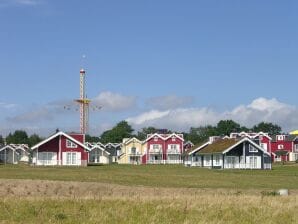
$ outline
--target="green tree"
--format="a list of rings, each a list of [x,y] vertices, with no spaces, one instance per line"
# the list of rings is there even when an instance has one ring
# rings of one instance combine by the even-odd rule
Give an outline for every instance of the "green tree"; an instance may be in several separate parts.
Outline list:
[[[207,139],[211,136],[217,135],[217,132],[216,127],[209,125],[205,126],[201,126],[196,128],[192,127],[190,129],[189,133],[187,133],[185,137],[184,137],[186,141],[190,140],[193,144],[197,144],[209,140]]]
[[[100,140],[100,138],[95,136],[91,136],[87,134],[85,136],[85,141],[88,142],[99,142]]]
[[[220,135],[230,135],[231,132],[239,132],[241,129],[240,124],[239,124],[232,120],[222,120],[220,121],[219,121],[216,128],[217,128],[217,134]]]
[[[142,128],[142,130],[140,131],[138,131],[137,136],[137,138],[141,140],[145,140],[147,138],[147,134],[155,133],[159,130],[151,126],[149,127]]]
[[[28,144],[29,142],[28,136],[26,132],[27,131],[21,130],[16,130],[13,134],[9,133],[9,134],[6,138],[7,145],[8,144],[12,144],[10,143],[17,144]]]
[[[281,133],[282,131],[281,127],[277,125],[270,122],[262,122],[258,124],[253,126],[252,130],[255,132],[262,132],[260,131],[268,133],[270,135],[276,135]]]
[[[30,147],[37,144],[43,140],[44,139],[39,136],[40,135],[35,134],[33,134],[29,137],[28,142],[28,144]]]
[[[4,140],[2,135],[0,135],[0,145],[3,145],[4,144]]]
[[[110,130],[108,130],[102,133],[102,134],[100,137],[100,141],[103,143],[114,142],[118,142],[118,143],[122,142],[123,138],[129,138],[133,136],[132,134],[134,130],[132,128],[128,123],[127,121],[121,121],[114,127]]]

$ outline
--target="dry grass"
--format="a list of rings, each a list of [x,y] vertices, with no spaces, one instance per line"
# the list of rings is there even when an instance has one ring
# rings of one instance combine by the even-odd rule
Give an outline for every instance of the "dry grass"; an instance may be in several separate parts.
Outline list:
[[[0,203],[0,223],[283,223],[297,223],[298,217],[298,196],[296,191],[291,191],[290,197],[272,196],[263,196],[259,190],[213,189],[167,188],[128,186],[100,183],[53,181],[27,180],[0,180],[0,195],[2,199]]]
[[[110,166],[79,168],[51,167],[35,168],[24,166],[0,166],[0,195],[1,199],[0,206],[0,223],[220,223],[278,223],[282,224],[289,223],[298,223],[298,183],[298,166],[278,166],[272,171],[222,171],[191,168],[186,168],[179,166]],[[276,196],[270,196],[272,192],[281,187],[290,188],[290,196],[286,197]]]

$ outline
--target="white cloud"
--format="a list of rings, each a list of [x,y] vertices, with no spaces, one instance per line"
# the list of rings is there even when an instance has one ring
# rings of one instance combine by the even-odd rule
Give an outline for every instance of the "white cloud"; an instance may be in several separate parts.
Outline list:
[[[127,96],[121,95],[117,93],[113,93],[108,91],[100,93],[97,97],[95,97],[92,101],[92,102],[94,105],[101,106],[103,111],[110,111],[117,112],[127,110],[135,107],[136,103],[136,97],[132,96]]]
[[[168,109],[168,111],[164,111],[152,110],[151,111],[143,113],[143,114],[137,116],[132,118],[128,118],[127,121],[134,124],[139,125],[143,124],[144,123],[153,122],[164,117],[168,116],[170,112]]]
[[[190,105],[194,100],[193,97],[187,96],[180,97],[175,95],[169,95],[165,96],[162,96],[149,98],[147,101],[147,103],[153,107],[153,108],[162,110],[173,109],[181,107]]]
[[[11,109],[14,109],[18,107],[18,105],[17,104],[9,103],[0,102],[0,108],[5,109],[9,109],[7,110]]]
[[[146,112],[135,117],[128,118],[127,121],[133,125],[137,129],[141,127],[152,125],[158,128],[167,128],[179,131],[188,131],[190,126],[194,127],[208,124],[215,125],[220,119],[231,119],[236,121],[243,125],[250,127],[258,123],[263,121],[276,123],[282,127],[286,131],[298,128],[298,111],[297,107],[280,102],[276,99],[257,98],[247,105],[240,105],[229,111],[220,112],[209,108],[184,108],[162,111],[162,110]]]
[[[22,6],[34,6],[42,4],[45,1],[43,0],[0,0],[0,7],[5,7]]]
[[[15,3],[22,5],[36,5],[40,3],[42,1],[38,0],[40,1],[36,0],[15,0]]]

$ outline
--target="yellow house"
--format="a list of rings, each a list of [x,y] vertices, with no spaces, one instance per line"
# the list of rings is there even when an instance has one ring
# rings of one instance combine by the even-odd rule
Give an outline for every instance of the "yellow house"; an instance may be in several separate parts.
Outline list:
[[[146,151],[146,142],[141,141],[134,137],[132,138],[127,138],[123,139],[122,145],[121,148],[121,153],[120,158],[118,161],[119,164],[141,164],[142,162],[142,158],[144,155]]]

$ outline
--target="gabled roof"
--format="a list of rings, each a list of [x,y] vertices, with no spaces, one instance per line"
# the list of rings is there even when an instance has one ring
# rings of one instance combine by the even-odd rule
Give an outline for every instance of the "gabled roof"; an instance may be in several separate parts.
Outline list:
[[[191,148],[188,154],[189,155],[190,155],[199,151],[210,144],[209,140],[208,142],[196,144],[195,146]]]
[[[161,135],[157,133],[153,133],[155,134],[152,134],[148,137],[147,137],[145,141],[146,141],[146,142],[155,137],[158,137],[164,140],[164,137]]]
[[[184,146],[190,144],[193,148],[194,144],[189,140],[185,142],[184,142],[183,146],[184,144]]]
[[[235,139],[220,139],[212,143],[209,143],[208,141],[208,145],[205,145],[207,146],[203,148],[197,153],[202,154],[208,154],[217,153],[221,153],[235,144],[238,141]]]
[[[89,147],[78,141],[72,137],[65,133],[61,131],[58,132],[44,140],[30,148],[33,150],[37,149],[37,148],[46,143],[50,141],[58,136],[63,136],[65,137],[76,144],[80,146],[89,151],[92,150]]]
[[[149,141],[151,139],[155,137],[158,137],[162,139],[162,140],[166,140],[175,136],[176,137],[183,141],[184,141],[183,137],[179,136],[180,135],[176,133],[166,134],[166,136],[165,138],[162,134],[154,133],[155,134],[150,134],[145,141]]]
[[[99,145],[104,148],[106,146],[100,142],[85,142],[85,145],[89,147],[90,148],[92,148],[92,146],[97,145]]]
[[[27,153],[28,153],[28,148],[29,148],[27,144],[7,144],[9,145],[2,146],[0,149],[0,151],[5,150],[3,149],[9,148],[13,150],[14,151],[18,150],[19,149]]]
[[[224,154],[228,152],[237,146],[241,144],[246,141],[253,145],[254,147],[270,156],[270,153],[266,152],[263,148],[254,142],[248,137],[246,137],[239,140],[233,139],[222,139],[215,142],[206,146],[206,147],[199,151],[199,154],[215,154],[217,153]]]
[[[107,143],[107,144],[103,146],[106,147],[111,147],[111,146],[115,148],[121,146],[121,143],[109,143],[111,142]]]
[[[137,142],[138,143],[143,144],[144,142],[140,140],[135,137],[127,139],[125,142],[122,143],[126,145],[133,141]]]
[[[18,154],[20,153],[16,152],[16,148],[10,145],[6,145],[4,146],[0,149],[0,151],[2,151],[6,149],[10,149]]]
[[[94,143],[95,144],[89,143],[88,144],[89,149],[90,147],[90,151],[94,150],[95,149],[99,149],[104,152],[108,154],[109,156],[110,154],[107,150],[106,151],[104,147],[102,147],[102,144]]]
[[[178,138],[182,141],[184,141],[183,137],[182,137],[175,133],[171,133],[173,134],[168,134],[170,135],[166,137],[163,139],[168,140],[170,138],[174,137]]]

